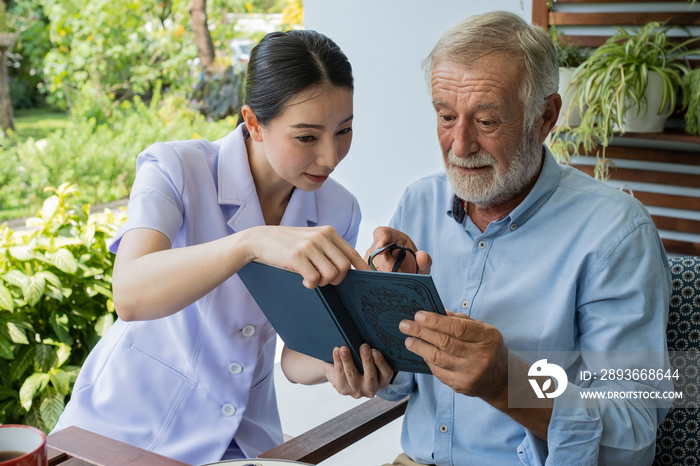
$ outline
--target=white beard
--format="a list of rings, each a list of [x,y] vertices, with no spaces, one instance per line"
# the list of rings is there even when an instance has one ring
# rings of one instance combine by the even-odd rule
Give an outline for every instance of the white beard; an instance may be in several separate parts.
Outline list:
[[[457,157],[450,148],[448,155],[448,161],[446,165],[446,173],[453,189],[458,197],[481,208],[488,208],[499,203],[506,201],[521,192],[532,180],[540,168],[541,158],[541,147],[537,142],[532,131],[526,131],[524,135],[523,142],[512,159],[510,164],[505,170],[498,166],[496,159],[486,151],[482,150],[475,154],[464,157]],[[487,166],[492,168],[479,175],[466,175],[460,174],[456,167],[474,168]]]

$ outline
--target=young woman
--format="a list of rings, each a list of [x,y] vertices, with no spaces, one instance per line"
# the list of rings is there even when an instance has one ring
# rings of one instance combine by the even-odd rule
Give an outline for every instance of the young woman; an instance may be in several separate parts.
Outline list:
[[[326,37],[310,30],[268,34],[252,52],[247,72],[245,104],[241,112],[244,124],[217,142],[197,140],[153,144],[138,157],[136,178],[129,201],[127,221],[117,235],[111,250],[117,251],[113,276],[114,303],[119,319],[90,354],[76,382],[72,397],[55,429],[74,425],[193,464],[254,456],[283,441],[273,382],[275,333],[235,273],[248,262],[256,260],[300,272],[307,287],[340,282],[350,267],[368,268],[354,248],[361,213],[355,197],[328,177],[351,148],[353,111],[353,81],[350,63],[336,44]],[[322,369],[318,361],[301,358],[296,367],[314,365],[317,375]],[[286,351],[285,359],[294,360],[295,353]]]

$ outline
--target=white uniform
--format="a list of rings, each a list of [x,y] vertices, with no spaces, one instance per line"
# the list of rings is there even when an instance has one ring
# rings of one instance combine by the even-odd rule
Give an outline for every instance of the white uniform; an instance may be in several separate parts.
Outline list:
[[[206,296],[172,316],[152,321],[126,322],[118,320],[89,355],[78,377],[72,396],[55,430],[74,425],[192,464],[219,461],[233,438],[245,455],[251,458],[283,441],[273,382],[273,374],[276,334],[238,277],[234,275]],[[248,162],[242,125],[217,142],[195,140],[154,144],[138,156],[136,179],[130,197],[127,221],[117,234],[111,249],[116,252],[121,235],[132,228],[148,228],[163,232],[170,240],[173,248],[205,243],[264,223]],[[285,226],[331,225],[346,241],[355,246],[361,213],[355,197],[330,178],[317,190],[309,193],[295,188],[281,222]]]

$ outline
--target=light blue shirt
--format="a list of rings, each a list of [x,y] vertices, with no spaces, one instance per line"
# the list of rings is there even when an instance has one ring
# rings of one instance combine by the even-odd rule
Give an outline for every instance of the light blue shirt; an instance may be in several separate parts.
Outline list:
[[[671,282],[665,252],[649,215],[638,201],[568,166],[560,166],[547,150],[542,170],[530,194],[507,216],[490,224],[483,234],[468,216],[459,224],[453,217],[454,194],[444,174],[425,177],[406,189],[390,225],[407,233],[418,247],[432,255],[432,275],[446,308],[495,326],[502,334],[508,348],[515,352],[591,352],[649,351],[667,365],[665,330]],[[614,403],[608,400],[582,401],[577,394],[592,383],[579,380],[569,384],[565,396],[556,397],[546,444],[515,421],[478,398],[458,394],[431,375],[400,373],[393,384],[379,395],[392,400],[411,394],[403,425],[402,446],[406,453],[420,463],[443,465],[644,465],[653,461],[656,428],[666,411],[631,399]],[[584,363],[573,358],[564,368],[572,381]]]
[[[206,296],[172,316],[156,320],[129,323],[118,320],[91,352],[80,372],[70,401],[55,430],[74,425],[192,464],[220,461],[233,438],[246,457],[254,457],[283,441],[273,381],[276,334],[238,277],[234,275]],[[129,201],[127,221],[117,234],[111,251],[116,251],[122,234],[133,228],[148,228],[163,232],[175,248],[208,242],[257,225],[265,225],[249,166],[241,126],[216,143],[198,140],[154,144],[138,156],[136,178]],[[354,246],[360,220],[359,207],[355,197],[330,178],[316,192],[294,190],[280,224],[289,226],[331,225],[345,240]]]

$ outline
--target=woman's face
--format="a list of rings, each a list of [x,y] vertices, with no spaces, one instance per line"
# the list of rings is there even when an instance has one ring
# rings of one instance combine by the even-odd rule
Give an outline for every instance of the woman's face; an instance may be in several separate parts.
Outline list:
[[[324,86],[303,92],[290,99],[282,113],[266,125],[261,126],[262,138],[265,153],[271,167],[281,179],[304,191],[311,191],[319,188],[349,151],[352,139],[353,95],[351,90],[343,87]]]

